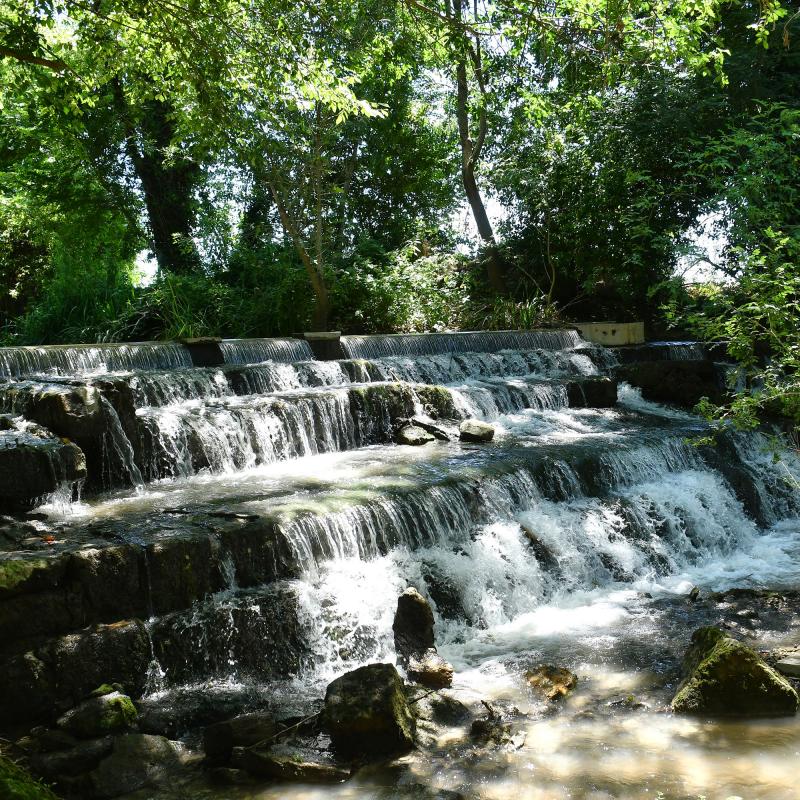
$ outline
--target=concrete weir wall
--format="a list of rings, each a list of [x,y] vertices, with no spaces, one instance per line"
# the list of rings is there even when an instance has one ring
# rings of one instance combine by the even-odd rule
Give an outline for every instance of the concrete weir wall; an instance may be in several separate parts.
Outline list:
[[[638,345],[645,342],[644,322],[599,322],[577,323],[575,325],[585,339],[593,343],[608,346]]]

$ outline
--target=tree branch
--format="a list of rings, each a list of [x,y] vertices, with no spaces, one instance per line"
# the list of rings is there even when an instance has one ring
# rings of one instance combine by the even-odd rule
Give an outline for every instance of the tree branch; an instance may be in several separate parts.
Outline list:
[[[0,57],[5,57],[12,58],[20,62],[41,66],[57,72],[63,72],[68,70],[68,65],[63,61],[44,58],[26,52],[0,45]]]

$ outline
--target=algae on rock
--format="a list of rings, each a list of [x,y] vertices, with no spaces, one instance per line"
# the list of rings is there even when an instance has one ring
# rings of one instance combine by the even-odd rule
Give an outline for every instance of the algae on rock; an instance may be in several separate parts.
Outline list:
[[[798,706],[798,695],[786,679],[769,666],[754,650],[714,627],[704,627],[695,631],[684,661],[685,678],[679,686],[671,705],[673,711],[681,713],[708,713],[718,715],[752,716],[765,715],[788,715],[796,713]]]

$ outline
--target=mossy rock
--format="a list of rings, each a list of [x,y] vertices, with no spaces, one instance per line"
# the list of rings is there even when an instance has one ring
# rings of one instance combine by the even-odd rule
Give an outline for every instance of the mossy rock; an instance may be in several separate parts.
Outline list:
[[[798,706],[798,695],[789,683],[773,669],[752,649],[715,627],[703,627],[694,632],[691,645],[684,660],[685,678],[680,685],[671,704],[672,710],[679,713],[705,713],[721,716],[766,716],[789,715],[796,713]]]
[[[13,593],[24,590],[25,584],[39,572],[47,569],[49,562],[43,558],[10,558],[0,563],[0,595]]]
[[[390,664],[370,664],[337,678],[327,688],[323,718],[323,725],[330,735],[336,752],[347,757],[369,758],[409,750],[414,744],[415,721],[405,695],[403,682],[394,666]]]
[[[129,697],[116,691],[106,694],[90,698],[62,716],[57,722],[60,728],[79,737],[90,738],[130,729],[137,723],[137,710]]]
[[[58,800],[57,796],[44,784],[34,779],[28,772],[18,765],[4,757],[0,755],[0,796],[5,800]]]

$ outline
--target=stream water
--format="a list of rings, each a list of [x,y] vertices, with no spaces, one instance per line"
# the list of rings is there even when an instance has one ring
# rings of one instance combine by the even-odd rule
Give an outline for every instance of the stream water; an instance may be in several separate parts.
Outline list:
[[[400,591],[414,585],[432,602],[439,650],[456,668],[452,695],[481,716],[483,700],[506,712],[514,729],[511,745],[478,749],[468,740],[469,719],[423,729],[423,748],[387,765],[363,770],[342,786],[209,787],[190,769],[171,786],[137,793],[136,798],[204,797],[235,800],[434,797],[433,789],[457,791],[470,798],[731,798],[786,800],[799,797],[800,720],[714,721],[663,714],[679,679],[680,660],[695,627],[721,622],[762,649],[800,645],[800,619],[795,608],[767,604],[762,594],[723,594],[732,590],[800,590],[800,465],[788,450],[774,458],[774,444],[764,434],[731,434],[714,450],[690,442],[706,431],[701,419],[646,401],[624,384],[615,409],[568,408],[565,380],[607,372],[614,357],[562,331],[548,337],[514,342],[499,334],[445,345],[412,337],[348,338],[346,362],[281,362],[259,344],[226,348],[226,363],[250,367],[195,369],[173,362],[114,376],[133,391],[137,425],[152,445],[147,464],[129,447],[137,484],[77,502],[57,498],[41,509],[44,525],[78,534],[89,525],[110,525],[118,542],[142,537],[142,521],[173,510],[221,509],[231,515],[270,515],[289,544],[296,573],[263,589],[241,587],[233,560],[228,560],[225,588],[168,621],[191,654],[180,668],[154,660],[145,704],[164,711],[213,701],[237,711],[265,707],[285,716],[309,713],[331,679],[363,663],[395,660],[391,623]],[[436,441],[419,449],[382,443],[371,420],[354,408],[354,389],[389,383],[445,386],[457,415],[492,421],[498,433],[488,446]],[[543,662],[568,667],[579,676],[578,688],[557,712],[532,696],[522,674]],[[265,620],[284,613],[277,598],[291,598],[292,642],[282,642]],[[189,763],[198,739],[188,721],[183,734]],[[296,662],[281,674],[282,648],[295,650]],[[85,371],[101,382],[98,361],[89,361]],[[412,392],[411,411],[426,414],[423,402]],[[692,586],[700,587],[701,602],[686,600]],[[154,632],[166,623],[155,616],[148,624]]]

